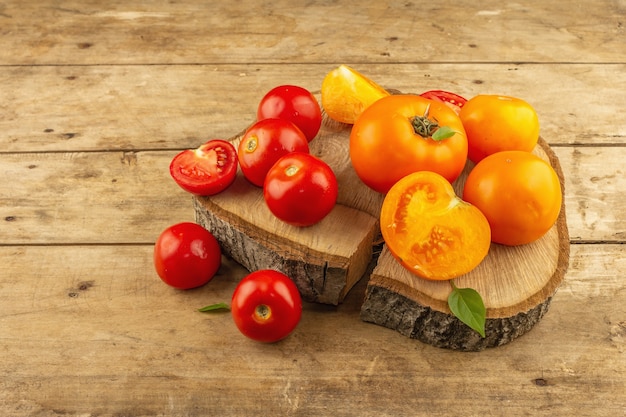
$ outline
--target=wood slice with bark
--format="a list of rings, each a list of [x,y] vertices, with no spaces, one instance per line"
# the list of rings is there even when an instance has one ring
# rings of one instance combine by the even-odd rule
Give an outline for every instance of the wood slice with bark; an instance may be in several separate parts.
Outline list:
[[[361,311],[362,320],[391,328],[405,335],[439,347],[471,351],[505,344],[530,330],[547,312],[552,297],[563,278],[569,262],[569,239],[563,206],[557,222],[545,236],[531,244],[515,247],[492,244],[488,256],[475,270],[454,280],[458,288],[468,287],[477,290],[484,300],[487,310],[485,339],[452,315],[446,303],[451,290],[450,282],[435,282],[421,279],[404,269],[383,246],[380,256],[373,256],[375,247],[380,248],[379,214],[384,196],[370,189],[361,182],[351,165],[349,157],[349,137],[351,125],[335,122],[324,115],[321,131],[310,144],[311,153],[326,161],[336,174],[339,186],[339,195],[336,207],[323,221],[311,227],[301,228],[288,225],[274,217],[264,203],[262,189],[250,184],[239,171],[234,184],[224,192],[211,197],[193,197],[196,220],[214,234],[220,242],[224,253],[251,271],[266,268],[279,270],[290,276],[298,287],[304,300],[338,305],[357,281],[370,271],[365,298]],[[558,174],[563,188],[563,178],[558,159],[541,137],[534,152],[551,163]],[[470,161],[454,186],[460,196],[466,178],[473,165]],[[230,139],[237,147],[244,132]]]
[[[352,168],[349,159],[349,126],[324,117],[319,134],[309,145],[311,154],[321,158],[332,168],[338,180],[339,190],[337,204],[330,214],[318,224],[308,227],[291,226],[274,217],[264,202],[262,189],[253,185],[246,180],[240,170],[233,185],[218,195],[207,197],[193,197],[197,221],[213,233],[220,242],[223,252],[251,271],[262,269],[276,269],[290,276],[298,287],[304,300],[335,305],[340,303],[353,285],[359,281],[370,265],[372,258],[372,245],[379,233],[378,214],[382,201],[382,196],[372,191],[361,182]],[[244,132],[229,140],[237,147]]]
[[[481,295],[487,309],[484,338],[456,318],[448,308],[447,299],[452,289],[448,281],[429,281],[418,277],[401,266],[384,247],[368,283],[365,300],[361,310],[361,319],[396,330],[400,333],[438,347],[468,351],[476,351],[505,344],[529,331],[547,312],[552,298],[563,279],[569,262],[569,237],[563,203],[557,222],[541,239],[529,244],[513,247],[492,243],[489,253],[483,262],[471,272],[454,280],[458,288],[473,288]],[[559,177],[563,193],[564,181],[558,158],[541,137],[534,153],[549,161]],[[454,185],[458,196],[461,191],[472,165],[470,161]]]

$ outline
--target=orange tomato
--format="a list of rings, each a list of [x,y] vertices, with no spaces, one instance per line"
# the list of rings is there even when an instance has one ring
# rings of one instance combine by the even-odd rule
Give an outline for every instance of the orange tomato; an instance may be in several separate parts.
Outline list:
[[[460,199],[455,193],[450,183],[443,177],[433,172],[421,171],[410,174],[399,181],[389,190],[383,202],[380,217],[381,231],[386,244],[393,256],[407,269],[418,276],[432,280],[448,280],[464,274],[475,268],[487,255],[490,245],[490,229],[487,220],[480,210]]]
[[[537,143],[539,135],[539,124],[538,117],[533,107],[526,102],[518,98],[493,95],[479,95],[468,100],[461,109],[460,115],[468,140],[468,158],[476,163],[487,156],[500,151],[513,150],[532,151]]]
[[[353,126],[350,137],[350,156],[352,164],[357,174],[364,183],[378,192],[385,193],[399,180],[408,174],[418,171],[433,171],[445,177],[449,182],[453,182],[464,168],[467,157],[467,141],[462,123],[457,114],[444,103],[427,99],[416,95],[392,95],[378,100],[364,111]],[[450,137],[438,137],[443,131],[449,131]]]
[[[337,121],[349,124],[353,124],[362,112],[373,103],[381,98],[391,95],[384,88],[357,71],[345,65],[341,65],[328,73],[323,80],[321,88],[321,99],[322,107],[330,118]]]
[[[463,198],[480,209],[488,219],[491,229],[493,242],[513,246],[532,242],[543,236],[556,222],[561,208],[562,192],[558,176],[550,164],[534,154],[522,151],[505,151],[490,155],[477,164],[469,174],[464,187]]]

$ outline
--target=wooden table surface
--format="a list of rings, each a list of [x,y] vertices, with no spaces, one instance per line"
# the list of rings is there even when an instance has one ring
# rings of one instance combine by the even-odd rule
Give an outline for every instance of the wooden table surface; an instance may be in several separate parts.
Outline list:
[[[0,7],[0,246],[0,416],[206,416],[221,415],[322,416],[428,416],[467,415],[626,416],[626,204],[622,193],[626,187],[626,3],[622,0],[585,2],[530,0],[518,2],[482,1],[318,1],[276,0],[272,2],[128,0],[100,1],[4,0]],[[318,92],[325,74],[343,62],[385,86],[410,93],[442,88],[469,97],[483,92],[523,97],[538,110],[542,134],[559,157],[566,178],[565,203],[571,241],[570,267],[547,315],[529,333],[507,345],[477,353],[465,353],[434,348],[358,318],[366,282],[362,279],[339,307],[307,304],[299,327],[287,340],[269,346],[241,337],[228,314],[205,315],[196,308],[228,299],[245,270],[228,259],[210,285],[184,293],[163,285],[152,267],[153,241],[170,224],[195,220],[191,198],[171,180],[167,167],[174,154],[213,138],[230,138],[254,120],[258,100],[273,86],[292,83]]]

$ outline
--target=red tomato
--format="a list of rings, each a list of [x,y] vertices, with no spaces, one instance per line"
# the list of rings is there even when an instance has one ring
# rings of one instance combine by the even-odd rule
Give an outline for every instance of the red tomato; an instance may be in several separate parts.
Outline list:
[[[292,85],[281,85],[269,91],[262,99],[258,107],[257,114],[257,119],[261,120],[269,118],[278,118],[290,121],[296,125],[305,135],[309,142],[314,139],[320,129],[322,118],[321,109],[319,104],[315,97],[307,90],[301,87]]]
[[[493,95],[479,95],[470,99],[462,109],[460,114],[468,139],[468,158],[476,163],[487,156],[497,152],[511,150],[532,151],[537,143],[539,135],[539,120],[534,108],[526,102],[518,98]]]
[[[420,94],[421,96],[435,101],[439,101],[445,103],[449,107],[454,110],[457,115],[460,113],[461,109],[467,101],[466,99],[461,96],[451,92],[440,90],[431,90]]]
[[[295,226],[310,226],[319,222],[332,210],[336,202],[338,194],[338,186],[336,178],[331,168],[322,160],[309,154],[297,152],[284,156],[269,170],[264,186],[264,197],[268,207],[274,215],[285,222]]]
[[[154,260],[155,268],[159,276],[166,284],[179,289],[188,289],[202,286],[211,280],[218,270],[221,264],[221,252],[219,244],[213,235],[203,227],[195,223],[183,222],[169,227],[162,232],[155,243],[154,252]]]
[[[238,157],[242,172],[247,179],[255,185],[262,187],[268,171],[280,157],[292,152],[309,152],[308,141],[302,132],[291,122],[281,119],[265,119],[257,122],[247,130],[242,138],[238,148]]]
[[[212,195],[220,192],[227,188],[235,179],[237,170],[237,157],[235,147],[229,142],[217,139],[209,141],[196,149],[182,151],[173,158],[170,165],[170,173],[175,182],[182,188],[191,193],[199,195]]]
[[[532,242],[543,236],[555,223],[561,210],[562,192],[559,179],[555,171],[546,161],[531,153],[523,151],[503,151],[488,156],[480,161],[469,174],[464,187],[463,198],[481,210],[489,222],[491,229],[493,242],[508,245],[520,245]]]
[[[269,343],[278,341],[286,337],[293,331],[300,321],[302,312],[302,301],[298,289],[292,280],[284,274],[273,270],[260,270],[251,273],[242,279],[236,287],[232,297],[231,312],[236,325],[242,334],[254,340]]]
[[[443,176],[452,183],[460,174],[465,166],[467,155],[467,141],[462,123],[457,115],[443,103],[431,100],[415,95],[393,95],[377,100],[360,115],[353,126],[350,137],[350,158],[355,171],[364,183],[378,192],[385,193],[398,181],[405,176],[416,171],[433,171]],[[450,133],[449,137],[440,138],[441,131]]]

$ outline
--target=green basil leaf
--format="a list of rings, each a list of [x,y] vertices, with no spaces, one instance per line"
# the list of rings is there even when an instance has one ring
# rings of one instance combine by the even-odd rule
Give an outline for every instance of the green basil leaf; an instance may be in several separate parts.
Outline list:
[[[480,334],[484,339],[485,335],[485,330],[486,310],[482,298],[478,292],[470,288],[458,288],[450,281],[453,289],[448,298],[448,305],[453,314],[462,322]]]
[[[221,302],[223,303],[219,303],[208,305],[197,310],[200,312],[212,312],[225,310],[230,311],[230,307],[227,303]]]
[[[447,126],[442,126],[435,131],[432,136],[432,139],[436,141],[441,141],[449,138],[455,135],[456,131],[453,129]]]

